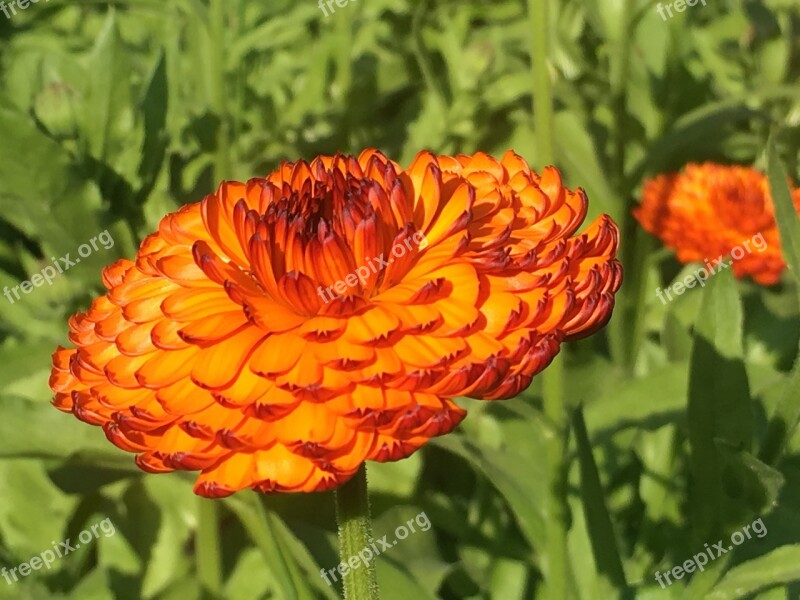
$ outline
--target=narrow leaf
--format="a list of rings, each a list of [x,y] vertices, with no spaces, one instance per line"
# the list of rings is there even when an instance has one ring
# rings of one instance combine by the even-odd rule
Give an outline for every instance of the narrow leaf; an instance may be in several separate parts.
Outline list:
[[[792,196],[788,186],[788,176],[777,154],[774,138],[769,141],[767,152],[767,172],[771,194],[773,201],[777,225],[781,240],[781,246],[783,257],[791,272],[797,277],[800,272],[800,232],[798,216],[792,201]]]
[[[796,279],[800,271],[800,232],[798,228],[798,219],[787,183],[788,177],[777,155],[774,139],[770,139],[767,152],[768,160],[767,170],[781,242],[783,257]],[[780,400],[771,416],[760,454],[760,460],[774,466],[780,458],[788,441],[793,436],[800,422],[800,358],[795,363],[792,373]],[[800,295],[800,282],[795,281],[797,291]]]
[[[595,462],[583,414],[582,407],[575,411],[573,418],[573,427],[575,431],[580,469],[580,486],[582,503],[598,572],[605,576],[619,588],[623,589],[627,586],[624,570],[610,516],[606,505],[604,493],[597,466]]]
[[[750,450],[753,418],[747,374],[742,359],[742,336],[743,314],[740,300],[732,273],[724,270],[715,276],[706,287],[694,329],[692,354],[690,364],[688,408],[687,412],[692,482],[690,503],[692,508],[694,541],[699,543],[718,536],[723,529],[735,521],[741,510],[741,505],[726,493],[723,483],[723,473],[727,462],[715,443],[716,437],[736,448]]]
[[[779,548],[765,555],[737,566],[729,571],[706,598],[710,600],[733,600],[747,597],[760,590],[794,582],[800,580],[800,545],[787,545]]]

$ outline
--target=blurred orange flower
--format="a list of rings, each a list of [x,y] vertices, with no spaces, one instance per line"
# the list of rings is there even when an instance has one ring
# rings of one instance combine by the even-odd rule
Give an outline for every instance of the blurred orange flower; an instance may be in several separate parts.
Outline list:
[[[466,414],[452,399],[459,396],[491,399],[515,397],[552,360],[563,340],[589,335],[609,319],[622,273],[615,257],[619,232],[608,216],[601,216],[583,234],[572,237],[587,214],[585,193],[564,188],[555,167],[537,175],[511,151],[498,161],[484,154],[450,157],[421,152],[406,171],[374,149],[357,156],[321,156],[310,162],[285,163],[264,179],[223,183],[216,193],[163,218],[157,232],[144,239],[135,261],[120,260],[102,274],[108,292],[70,320],[70,339],[76,349],[57,348],[51,380],[55,406],[88,423],[102,426],[110,442],[137,455],[137,464],[146,471],[199,470],[195,492],[217,498],[248,487],[263,492],[309,492],[333,488],[348,480],[365,460],[390,461],[409,456],[431,437],[451,432]]]
[[[733,249],[759,234],[763,237],[758,248],[751,248],[731,263],[735,276],[740,278],[749,275],[758,283],[768,285],[778,282],[785,265],[781,257],[780,240],[774,215],[774,209],[766,176],[753,168],[705,163],[686,165],[681,173],[662,174],[644,182],[641,204],[633,210],[634,216],[647,231],[661,239],[664,244],[675,251],[679,260],[684,263],[716,259],[728,255]],[[793,199],[796,210],[800,211],[800,190],[794,190]]]

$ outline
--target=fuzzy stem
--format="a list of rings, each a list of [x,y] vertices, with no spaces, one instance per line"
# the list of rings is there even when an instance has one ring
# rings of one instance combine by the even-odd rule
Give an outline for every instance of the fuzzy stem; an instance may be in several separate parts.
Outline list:
[[[352,479],[335,491],[341,563],[347,564],[350,558],[357,555],[362,549],[367,548],[372,537],[372,529],[367,485],[366,466],[363,463]],[[374,561],[370,561],[367,566],[349,570],[343,578],[345,600],[379,600],[379,592],[375,570]]]

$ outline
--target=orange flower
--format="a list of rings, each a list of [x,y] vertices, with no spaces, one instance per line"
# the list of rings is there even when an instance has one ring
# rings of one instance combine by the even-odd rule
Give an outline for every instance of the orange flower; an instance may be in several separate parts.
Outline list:
[[[452,399],[458,396],[492,399],[514,397],[552,360],[563,340],[589,335],[608,321],[621,280],[621,266],[615,259],[619,232],[608,216],[599,217],[584,234],[571,238],[587,214],[585,193],[566,190],[555,167],[538,176],[513,152],[498,161],[486,155],[449,157],[420,153],[406,172],[374,149],[358,156],[322,156],[310,162],[285,163],[264,179],[223,183],[216,193],[163,218],[157,232],[144,239],[135,261],[120,260],[102,274],[108,292],[70,320],[70,339],[77,349],[57,349],[51,379],[55,406],[88,423],[102,426],[110,442],[137,455],[137,463],[145,471],[200,470],[194,491],[203,496],[220,497],[248,487],[264,492],[308,492],[333,488],[348,480],[365,460],[390,461],[409,456],[431,437],[451,432],[466,414]],[[381,258],[380,268],[358,269]]]
[[[753,168],[705,163],[686,165],[682,173],[663,174],[644,182],[642,203],[633,211],[634,216],[647,231],[661,239],[665,245],[676,251],[678,259],[684,263],[718,259],[740,246],[742,256],[732,261],[733,273],[739,278],[749,275],[760,284],[770,285],[779,281],[781,273],[786,266],[781,257],[780,240],[774,216],[774,209],[766,176]],[[794,190],[793,197],[795,207],[800,213],[800,190]],[[757,247],[750,247],[749,240],[759,234],[763,236]]]

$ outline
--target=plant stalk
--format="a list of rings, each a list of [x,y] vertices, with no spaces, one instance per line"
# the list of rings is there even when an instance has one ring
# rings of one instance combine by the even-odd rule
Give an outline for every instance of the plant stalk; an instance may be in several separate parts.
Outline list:
[[[368,548],[373,538],[367,485],[366,466],[363,463],[352,479],[335,491],[340,553],[340,564],[349,564],[349,560],[363,549]],[[343,569],[344,600],[379,600],[379,592],[373,560],[365,567]]]
[[[220,182],[233,176],[231,162],[230,128],[227,101],[229,91],[226,81],[226,9],[227,3],[223,0],[211,0],[209,11],[209,27],[213,50],[211,54],[211,71],[212,109],[219,119],[219,123],[216,139],[216,153],[214,167],[215,181]]]
[[[569,568],[567,549],[568,514],[567,493],[567,472],[568,468],[567,447],[569,425],[564,386],[564,369],[562,357],[557,357],[544,373],[544,414],[554,427],[554,433],[548,441],[546,453],[548,466],[549,488],[546,531],[547,543],[545,558],[545,574],[548,596],[555,599],[568,598]],[[553,90],[548,67],[549,49],[549,0],[528,0],[528,9],[531,33],[531,53],[533,92],[533,112],[537,153],[537,159],[541,166],[554,164],[555,160]]]
[[[554,130],[552,86],[548,67],[549,47],[548,39],[549,33],[549,20],[548,0],[528,0],[528,9],[531,33],[531,53],[533,92],[533,113],[537,147],[537,158],[540,166],[551,165],[554,161]]]

